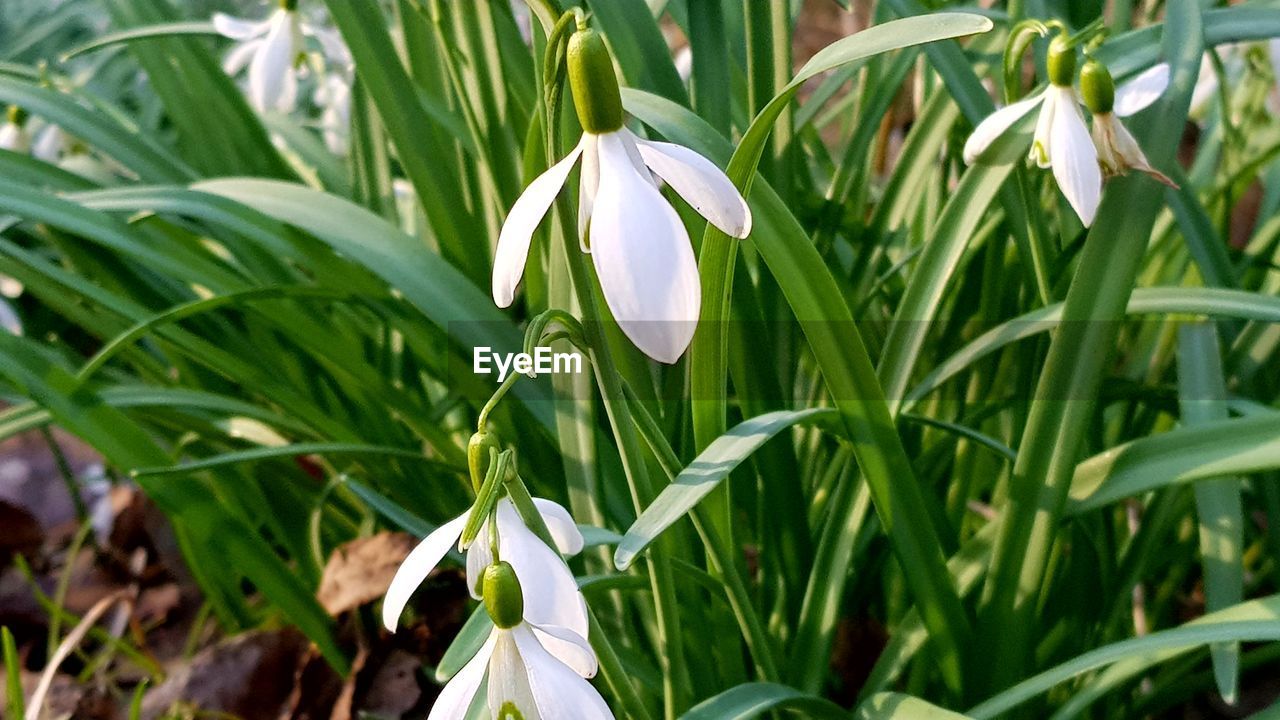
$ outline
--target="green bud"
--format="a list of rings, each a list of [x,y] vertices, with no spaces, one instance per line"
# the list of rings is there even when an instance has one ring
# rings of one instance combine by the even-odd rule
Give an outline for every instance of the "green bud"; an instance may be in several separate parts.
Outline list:
[[[1076,50],[1074,46],[1069,45],[1064,35],[1059,35],[1051,42],[1047,59],[1048,79],[1053,85],[1068,87],[1073,86],[1076,67]]]
[[[1107,114],[1113,111],[1115,96],[1115,87],[1113,79],[1107,67],[1095,59],[1090,58],[1085,64],[1081,72],[1081,92],[1086,105],[1093,114]]]
[[[279,6],[283,9],[291,12],[297,9],[298,0],[279,0]]]
[[[482,595],[486,609],[496,627],[503,629],[513,628],[523,621],[523,596],[521,587],[512,566],[504,560],[491,565],[485,570],[482,588]]]
[[[470,476],[474,490],[478,491],[487,473],[490,456],[490,449],[501,450],[499,441],[495,433],[485,430],[474,433],[468,442],[467,455]]]
[[[587,133],[600,134],[618,131],[623,125],[623,112],[619,87],[611,56],[601,36],[590,28],[579,28],[571,37],[568,44],[567,59],[568,75],[580,123]]]
[[[22,108],[16,105],[10,105],[7,110],[7,118],[9,122],[17,126],[21,127],[25,124],[29,114]]]

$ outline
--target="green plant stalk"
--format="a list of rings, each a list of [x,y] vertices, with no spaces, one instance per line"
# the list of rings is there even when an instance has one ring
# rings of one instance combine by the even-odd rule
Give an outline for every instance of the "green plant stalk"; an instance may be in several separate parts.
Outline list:
[[[780,681],[778,668],[770,638],[754,607],[750,594],[736,564],[733,548],[717,535],[707,520],[705,509],[697,505],[689,516],[705,546],[710,550],[715,569],[724,586],[728,601],[746,641],[761,679],[772,682]],[[647,410],[628,392],[628,407],[638,429],[671,481],[679,475],[683,464],[664,436],[657,422]]]
[[[603,319],[597,308],[595,282],[577,243],[577,231],[569,220],[573,213],[565,196],[562,192],[556,201],[556,211],[569,276],[581,309],[583,332],[609,424],[615,438],[635,510],[638,515],[655,497],[632,418],[626,414],[626,400],[621,384],[621,377],[614,363],[602,326]],[[664,717],[672,720],[686,707],[689,681],[684,655],[683,640],[674,583],[664,544],[657,552],[650,554],[650,581],[653,591],[654,607],[659,627],[658,640],[663,673]],[[548,166],[559,160],[555,155],[560,146],[557,107],[546,103],[544,108],[547,136],[546,150]],[[560,83],[551,84],[552,78],[544,78],[548,88],[555,88]],[[544,92],[544,103],[558,92]],[[556,52],[557,48],[548,48],[548,54]]]
[[[590,643],[596,651],[601,673],[605,681],[625,710],[624,717],[634,720],[652,720],[652,716],[636,691],[629,674],[616,653],[609,638],[609,633],[603,629],[593,611],[588,607]]]
[[[1198,481],[1194,487],[1199,529],[1199,541],[1203,569],[1206,612],[1215,612],[1239,603],[1243,599],[1244,569],[1242,558],[1244,539],[1244,524],[1241,497],[1241,479],[1228,476]],[[1201,423],[1228,419],[1227,392],[1221,364],[1221,353],[1216,326],[1204,321],[1181,326],[1178,331],[1178,374],[1181,398],[1180,403],[1183,422],[1189,426]],[[1212,645],[1210,650],[1218,691],[1228,706],[1236,703],[1239,679],[1239,644]]]
[[[0,643],[2,647],[6,678],[6,716],[13,718],[23,718],[25,711],[23,688],[21,677],[21,666],[13,636],[8,626],[0,627]]]
[[[1053,341],[1032,404],[1010,486],[1009,502],[1001,515],[1001,526],[980,609],[976,666],[987,669],[988,682],[975,684],[975,689],[990,690],[1009,685],[1031,664],[1034,618],[1054,542],[1088,424],[1094,415],[1098,393],[1162,198],[1144,178],[1123,178],[1110,185],[1096,224],[1086,242],[1063,308],[1064,321]],[[1159,148],[1157,166],[1172,155],[1185,120],[1191,84],[1199,61],[1202,42],[1199,8],[1193,0],[1172,2],[1165,32],[1166,53],[1175,69],[1174,81],[1151,126],[1149,148]]]

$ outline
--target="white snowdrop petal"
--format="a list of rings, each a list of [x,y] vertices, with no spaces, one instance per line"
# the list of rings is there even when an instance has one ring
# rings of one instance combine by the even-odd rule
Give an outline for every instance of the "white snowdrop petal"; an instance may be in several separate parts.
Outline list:
[[[501,230],[495,255],[492,283],[492,292],[495,303],[500,307],[507,307],[512,303],[515,290],[522,276],[533,234],[563,187],[573,166],[583,152],[584,142],[580,142],[568,155],[530,183],[511,209]]]
[[[599,136],[600,178],[590,233],[592,255],[607,304],[626,336],[648,356],[664,363],[675,363],[691,343],[699,314],[701,295],[699,275],[686,229],[673,209],[642,172],[634,167],[621,132]]]
[[[212,20],[213,27],[221,36],[236,40],[246,40],[261,35],[266,32],[276,14],[274,14],[266,20],[256,21],[239,18],[219,12],[213,15]]]
[[[1120,117],[1130,116],[1148,107],[1163,95],[1170,83],[1170,66],[1166,63],[1161,63],[1145,71],[1116,89],[1113,113]]]
[[[966,141],[963,151],[964,160],[968,164],[974,163],[994,142],[1044,101],[1046,94],[1040,93],[997,110],[981,121]]]
[[[585,637],[588,631],[586,606],[572,573],[558,553],[549,547],[524,525],[510,500],[502,499],[497,505],[497,519],[501,558],[511,565],[524,591],[524,617],[533,623],[565,626]]]
[[[454,720],[465,717],[489,669],[497,638],[496,630],[478,652],[446,685],[433,704],[428,720]]]
[[[566,508],[553,501],[541,498],[533,498],[534,503],[548,528],[559,550],[563,554],[572,556],[578,554],[584,547],[584,539],[574,520]]]
[[[712,162],[694,151],[676,144],[635,139],[646,166],[664,180],[678,194],[714,226],[732,237],[743,239],[749,235],[752,223],[751,212],[745,200],[724,172]]]
[[[66,144],[66,135],[58,125],[48,125],[40,131],[31,147],[31,153],[34,158],[51,163],[56,162],[60,157]]]
[[[255,38],[238,43],[225,57],[223,63],[223,69],[225,73],[232,76],[236,75],[250,63],[261,48],[264,42],[263,38]]]
[[[578,230],[578,236],[580,247],[584,253],[589,253],[590,249],[587,243],[587,235],[593,211],[595,198],[599,181],[599,164],[597,151],[596,136],[585,133],[582,142],[582,162],[579,185]]]
[[[484,527],[480,532],[473,543],[466,551],[466,581],[472,597],[477,600],[481,600],[480,587],[484,571],[494,560],[492,553],[488,528]]]
[[[527,665],[515,636],[525,626],[520,625],[510,630],[499,630],[494,633],[496,640],[490,666],[487,695],[490,712],[494,718],[506,717],[501,711],[504,705],[510,703],[527,720],[556,717],[538,714],[536,701],[530,687]]]
[[[550,625],[531,625],[535,636],[542,645],[555,657],[568,665],[581,676],[588,679],[594,677],[598,670],[598,661],[594,651],[586,639],[568,628]]]
[[[1097,155],[1091,136],[1078,107],[1073,103],[1061,102],[1058,107],[1051,128],[1050,153],[1053,172],[1060,189],[1085,226],[1089,228],[1094,220],[1101,197],[1102,177]]]
[[[258,51],[254,56],[249,67],[249,86],[251,102],[260,112],[291,109],[292,105],[284,103],[296,99],[296,78],[293,67],[297,51],[294,41],[293,19],[290,13],[282,10],[273,15],[270,28]]]
[[[594,687],[571,668],[551,656],[540,644],[530,629],[524,626],[519,626],[511,633],[518,647],[527,672],[527,680],[541,718],[574,718],[578,720],[614,720],[614,715]]]
[[[1061,102],[1075,103],[1074,97],[1071,93],[1051,86],[1045,93],[1034,133],[1031,151],[1031,156],[1040,168],[1048,168],[1050,164],[1050,156],[1052,140],[1051,131],[1054,117]],[[1064,100],[1063,96],[1064,92],[1071,96],[1071,100]]]
[[[402,612],[413,593],[456,543],[465,525],[469,512],[439,527],[418,544],[399,567],[384,597],[382,614],[383,624],[390,631],[394,632]]]
[[[7,150],[12,152],[23,153],[28,152],[30,148],[30,138],[25,129],[11,122],[7,122],[2,126],[0,126],[0,149]]]

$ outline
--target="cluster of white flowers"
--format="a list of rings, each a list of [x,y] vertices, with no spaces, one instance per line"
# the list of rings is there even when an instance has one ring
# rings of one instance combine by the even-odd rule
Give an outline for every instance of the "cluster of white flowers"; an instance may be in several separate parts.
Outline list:
[[[306,20],[298,10],[296,0],[281,0],[279,7],[265,20],[249,20],[218,13],[213,16],[213,24],[219,33],[238,42],[224,59],[224,71],[233,76],[248,68],[247,95],[252,106],[260,112],[292,112],[297,106],[300,79],[308,72],[306,37],[315,38],[322,52],[314,58],[319,73],[312,100],[322,111],[320,122],[326,144],[331,152],[344,156],[347,152],[350,120],[351,85],[354,66],[351,54],[338,33],[332,29]]]
[[[1153,104],[1165,91],[1169,83],[1169,66],[1162,62],[1115,89],[1105,68],[1095,60],[1089,60],[1082,75],[1088,85],[1084,100],[1090,100],[1093,128],[1091,133],[1081,108],[1082,100],[1075,88],[1075,49],[1061,46],[1056,39],[1050,50],[1050,83],[1042,92],[998,110],[980,123],[966,142],[963,152],[966,162],[973,163],[1000,137],[1035,109],[1039,109],[1030,156],[1040,168],[1051,168],[1059,188],[1086,227],[1093,223],[1101,200],[1104,175],[1119,175],[1132,168],[1146,173],[1170,185],[1169,179],[1151,167],[1139,145],[1118,118],[1134,114]],[[1088,92],[1096,83],[1097,93]]]
[[[383,621],[388,630],[394,631],[410,596],[456,544],[466,554],[467,582],[474,598],[484,601],[496,626],[480,650],[450,681],[434,704],[429,720],[462,718],[484,687],[489,710],[496,718],[551,719],[574,717],[586,720],[613,719],[610,709],[588,681],[597,672],[597,659],[587,640],[589,626],[586,603],[561,553],[573,556],[583,549],[584,539],[566,509],[550,500],[532,499],[557,547],[549,547],[525,525],[510,499],[499,499],[492,516],[497,543],[495,548],[488,532],[479,533],[469,547],[461,548],[459,541],[475,508],[436,529],[413,550],[398,570],[383,602]],[[505,588],[495,588],[490,576],[511,570]],[[513,601],[519,606],[517,611],[509,610]]]

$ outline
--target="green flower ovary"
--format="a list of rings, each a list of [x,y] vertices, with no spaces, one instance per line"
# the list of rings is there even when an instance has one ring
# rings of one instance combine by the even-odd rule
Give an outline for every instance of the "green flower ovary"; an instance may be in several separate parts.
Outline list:
[[[1071,87],[1074,83],[1077,59],[1075,47],[1069,44],[1065,36],[1059,34],[1050,44],[1047,60],[1048,79],[1052,84],[1062,87]]]
[[[1081,75],[1081,93],[1088,109],[1096,115],[1111,113],[1114,107],[1115,93],[1115,86],[1111,74],[1105,65],[1094,59],[1089,59],[1082,70]]]
[[[623,126],[623,112],[619,87],[611,56],[601,36],[591,29],[579,29],[570,37],[567,54],[568,75],[579,120],[584,130],[592,134],[602,134],[617,131]]]
[[[523,593],[518,579],[511,565],[503,560],[489,566],[485,571],[482,586],[482,592],[484,604],[496,627],[506,630],[515,627],[523,621]]]

